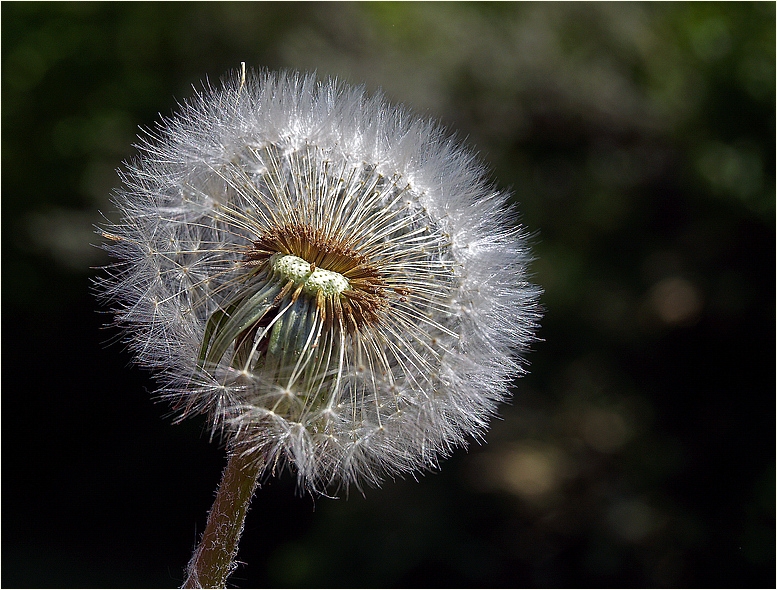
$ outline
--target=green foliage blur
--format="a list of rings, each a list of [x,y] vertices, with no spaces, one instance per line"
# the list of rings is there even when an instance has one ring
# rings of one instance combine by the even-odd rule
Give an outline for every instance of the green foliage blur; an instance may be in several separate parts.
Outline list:
[[[115,333],[101,328],[110,318],[96,313],[89,283],[105,260],[91,226],[112,213],[108,199],[122,161],[133,156],[138,126],[150,127],[202,84],[238,67],[307,70],[361,84],[448,126],[490,163],[498,185],[512,188],[525,225],[534,235],[535,281],[545,289],[543,329],[531,355],[531,374],[516,383],[514,400],[481,443],[443,463],[440,472],[337,500],[296,496],[292,476],[266,482],[254,500],[239,558],[245,563],[230,581],[239,587],[548,586],[775,586],[775,5],[771,3],[76,3],[2,3],[2,158],[3,504],[2,585],[17,587],[172,587],[182,583],[183,568],[204,521],[224,458],[196,424],[172,427],[147,393],[153,382],[129,364]]]

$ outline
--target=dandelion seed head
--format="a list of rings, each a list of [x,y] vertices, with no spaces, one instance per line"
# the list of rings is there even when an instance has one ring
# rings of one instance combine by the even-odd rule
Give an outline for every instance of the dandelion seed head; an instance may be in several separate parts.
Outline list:
[[[212,430],[260,458],[269,470],[291,465],[303,486],[318,490],[365,483],[377,485],[383,478],[437,468],[440,459],[484,432],[499,403],[507,400],[512,379],[526,371],[523,354],[533,340],[539,317],[539,289],[528,281],[529,251],[505,192],[495,189],[479,162],[433,122],[421,120],[361,89],[307,75],[261,73],[227,79],[220,88],[207,88],[141,138],[139,155],[122,174],[123,185],[114,196],[121,220],[100,230],[115,261],[99,284],[139,363],[157,371],[162,397],[171,401],[180,419],[204,413]]]

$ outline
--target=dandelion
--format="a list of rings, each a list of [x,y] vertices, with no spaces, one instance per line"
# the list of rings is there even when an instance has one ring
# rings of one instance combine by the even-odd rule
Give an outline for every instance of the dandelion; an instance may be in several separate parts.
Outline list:
[[[161,396],[171,401],[179,419],[203,413],[213,434],[226,439],[230,460],[209,522],[232,506],[234,545],[216,578],[203,579],[202,553],[208,530],[189,568],[188,585],[222,585],[232,568],[237,539],[258,477],[288,466],[296,472],[301,487],[328,494],[351,485],[377,485],[385,478],[437,468],[439,460],[483,433],[498,404],[508,398],[511,380],[525,371],[521,355],[532,341],[539,317],[538,290],[526,277],[530,255],[506,193],[495,189],[472,153],[458,145],[434,122],[420,120],[374,96],[335,81],[319,82],[312,75],[259,73],[245,76],[245,70],[216,89],[207,88],[142,138],[139,158],[128,165],[115,200],[122,220],[101,229],[108,250],[117,260],[100,284],[139,363],[157,371]]]

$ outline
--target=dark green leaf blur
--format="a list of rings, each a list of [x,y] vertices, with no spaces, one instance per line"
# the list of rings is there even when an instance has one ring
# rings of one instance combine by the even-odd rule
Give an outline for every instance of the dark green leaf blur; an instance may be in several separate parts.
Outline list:
[[[92,293],[91,281],[105,262],[92,226],[112,213],[108,199],[122,161],[133,156],[139,126],[151,126],[209,79],[214,85],[226,71],[240,67],[304,70],[348,80],[443,122],[487,161],[499,186],[511,188],[535,248],[534,279],[545,289],[541,339],[529,356],[532,373],[515,383],[515,398],[485,437],[443,463],[439,472],[335,500],[298,495],[291,474],[267,481],[254,498],[232,583],[239,587],[675,587],[775,587],[775,3],[6,3],[2,9],[2,410],[3,442],[2,585],[6,587],[176,587],[200,532],[224,463],[223,450],[196,420],[173,427],[165,406],[153,402],[151,376],[136,368]]]

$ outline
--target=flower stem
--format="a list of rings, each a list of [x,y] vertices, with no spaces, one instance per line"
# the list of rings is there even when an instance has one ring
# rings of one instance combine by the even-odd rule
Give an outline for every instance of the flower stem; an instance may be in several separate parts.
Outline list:
[[[182,588],[225,588],[227,578],[237,566],[234,562],[250,501],[256,488],[263,462],[251,454],[243,453],[237,447],[229,451],[229,458],[213,505],[209,513],[205,530],[199,543],[187,567],[187,578]]]

